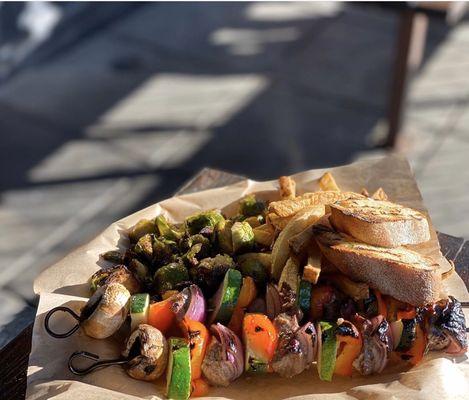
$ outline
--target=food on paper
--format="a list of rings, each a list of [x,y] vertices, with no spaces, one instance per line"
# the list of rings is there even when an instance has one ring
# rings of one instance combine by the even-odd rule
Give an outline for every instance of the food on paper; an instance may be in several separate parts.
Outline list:
[[[123,356],[128,358],[125,368],[132,378],[153,381],[166,372],[166,393],[169,398],[178,399],[206,395],[212,386],[227,386],[243,374],[276,374],[291,379],[308,369],[316,369],[320,380],[331,381],[336,376],[372,375],[382,372],[388,364],[417,365],[429,350],[443,351],[456,357],[467,351],[466,327],[461,305],[455,298],[441,293],[442,277],[436,262],[405,246],[429,241],[429,227],[425,216],[418,211],[390,202],[381,187],[370,198],[368,193],[341,192],[332,174],[326,173],[318,180],[319,191],[297,195],[296,182],[284,176],[279,181],[279,200],[268,204],[251,194],[240,199],[236,216],[225,215],[219,210],[206,210],[190,216],[176,225],[162,215],[140,221],[128,231],[129,246],[125,251],[109,250],[101,256],[113,265],[97,272],[90,278],[91,299],[82,311],[80,325],[87,335],[97,338],[107,338],[121,328],[129,332]],[[130,329],[123,324],[129,315]]]

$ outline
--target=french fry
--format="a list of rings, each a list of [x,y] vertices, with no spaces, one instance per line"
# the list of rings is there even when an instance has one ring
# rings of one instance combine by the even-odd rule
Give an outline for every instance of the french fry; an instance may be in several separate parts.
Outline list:
[[[340,190],[332,174],[328,172],[327,172],[323,174],[323,175],[319,180],[319,186],[322,191],[340,191]]]
[[[331,282],[335,286],[341,290],[341,291],[349,296],[355,301],[369,298],[369,286],[365,283],[354,282],[346,276],[342,274],[327,275],[327,280]]]
[[[322,258],[320,250],[315,241],[313,239],[310,243],[308,250],[308,254],[307,263],[303,270],[303,279],[313,284],[316,284],[319,278],[322,268],[322,262],[321,258]]]
[[[271,245],[273,243],[275,235],[275,231],[273,226],[269,224],[264,224],[257,227],[253,228],[254,238],[255,242],[262,245],[267,247]]]
[[[301,232],[293,236],[289,240],[289,244],[292,252],[298,255],[304,254],[310,245],[313,240],[313,231],[311,226],[309,226]]]
[[[307,208],[306,208],[293,217],[291,220],[281,232],[274,244],[272,250],[272,276],[278,280],[289,256],[290,250],[289,243],[289,239],[302,231],[307,227],[313,224],[325,214],[325,206],[312,206]]]
[[[279,179],[279,187],[280,197],[283,199],[291,199],[295,198],[296,194],[296,182],[290,177],[285,176],[281,176]]]
[[[365,197],[357,193],[351,192],[323,191],[306,193],[293,199],[282,200],[273,202],[270,203],[268,208],[269,214],[274,214],[278,217],[291,217],[303,209],[310,206],[327,205],[340,200],[361,198]]]
[[[382,186],[375,191],[371,197],[376,200],[384,200],[384,201],[388,200],[388,196],[387,195],[383,189]]]
[[[293,215],[289,217],[280,217],[273,213],[271,213],[267,215],[267,220],[269,224],[270,224],[278,230],[280,231],[283,230],[290,221],[294,215]]]

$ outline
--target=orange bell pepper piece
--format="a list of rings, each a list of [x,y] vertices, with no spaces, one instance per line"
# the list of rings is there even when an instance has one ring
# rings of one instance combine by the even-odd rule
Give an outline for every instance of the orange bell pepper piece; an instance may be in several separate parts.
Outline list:
[[[313,287],[311,295],[311,305],[310,314],[311,320],[316,321],[321,320],[323,316],[324,312],[324,305],[332,301],[334,296],[334,290],[332,286],[326,285],[319,286]]]
[[[256,298],[257,294],[257,289],[253,278],[248,276],[243,278],[243,281],[236,307],[245,308],[249,306],[252,301]]]
[[[266,315],[260,314],[246,314],[243,321],[243,336],[245,348],[246,360],[246,370],[252,371],[267,372],[271,371],[270,363],[274,355],[278,341],[278,334],[276,328]]]
[[[425,333],[418,323],[416,326],[416,335],[412,345],[410,349],[400,355],[401,359],[408,361],[412,365],[417,365],[422,359],[425,354],[427,346],[427,338]]]
[[[193,380],[191,384],[192,388],[191,394],[190,397],[200,397],[205,396],[208,394],[209,390],[209,386],[207,382],[203,379],[201,378],[199,379]]]
[[[173,312],[171,308],[171,298],[158,302],[150,304],[149,309],[148,320],[148,324],[160,330],[165,335],[168,331],[176,322],[175,314]]]
[[[236,307],[233,312],[232,316],[228,325],[226,326],[230,329],[239,337],[243,336],[242,335],[242,327],[245,314],[245,309],[237,306]]]
[[[191,367],[191,376],[192,380],[198,380],[202,375],[201,367],[205,354],[210,337],[208,329],[200,322],[184,318],[181,324],[186,338],[189,340],[190,345]]]
[[[359,355],[361,351],[363,343],[362,336],[356,327],[350,321],[345,321],[340,325],[338,326],[336,336],[338,343],[338,347],[336,361],[334,370],[334,374],[342,376],[351,376],[353,371],[352,363]]]

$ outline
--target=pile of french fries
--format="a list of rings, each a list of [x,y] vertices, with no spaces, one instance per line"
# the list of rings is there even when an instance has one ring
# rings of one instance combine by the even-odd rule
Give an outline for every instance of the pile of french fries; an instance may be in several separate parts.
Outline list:
[[[267,223],[253,229],[257,241],[272,248],[270,268],[272,277],[281,281],[286,275],[302,273],[302,279],[316,285],[321,273],[327,274],[329,280],[341,290],[355,300],[369,298],[369,288],[367,284],[354,282],[342,274],[322,257],[313,235],[313,225],[317,223],[329,212],[329,205],[337,201],[346,199],[368,197],[381,200],[387,200],[387,195],[381,187],[370,196],[367,190],[363,189],[361,194],[347,191],[341,191],[335,179],[331,173],[327,172],[319,179],[319,190],[296,196],[296,183],[292,178],[284,176],[279,178],[279,192],[281,200],[270,203],[268,207]]]

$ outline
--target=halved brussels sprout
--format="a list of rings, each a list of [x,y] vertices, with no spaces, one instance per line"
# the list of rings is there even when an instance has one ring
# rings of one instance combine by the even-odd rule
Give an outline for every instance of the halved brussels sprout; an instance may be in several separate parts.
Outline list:
[[[139,238],[133,249],[134,252],[140,257],[144,260],[151,262],[153,258],[153,247],[154,235],[152,234],[146,234]]]
[[[266,208],[266,204],[262,201],[256,199],[255,195],[251,194],[242,199],[239,204],[239,211],[243,216],[248,217],[256,216],[264,213]]]
[[[232,237],[233,249],[234,253],[237,253],[251,250],[254,244],[254,234],[251,226],[246,222],[237,222],[233,224],[231,229]]]
[[[131,242],[136,243],[142,237],[147,234],[154,233],[156,233],[156,229],[155,222],[151,220],[145,219],[141,219],[143,220],[138,221],[136,225],[130,229],[130,230],[128,234],[131,241]]]
[[[262,263],[258,259],[252,258],[248,258],[241,262],[240,263],[240,270],[243,276],[248,276],[252,277],[258,288],[265,288],[266,283],[267,279],[267,273],[266,269]]]
[[[192,235],[200,233],[204,228],[214,228],[221,221],[225,219],[218,210],[208,210],[210,211],[205,211],[186,218],[185,223],[186,228],[189,234]]]
[[[153,245],[153,265],[158,266],[164,265],[174,260],[178,253],[178,248],[176,242],[164,238],[164,237],[154,238]]]
[[[224,278],[226,271],[231,268],[235,269],[236,265],[232,258],[227,255],[223,255],[219,254],[212,258],[206,258],[200,261],[198,265],[190,270],[194,283],[197,284],[202,289],[207,296],[213,295]]]
[[[176,289],[178,284],[189,281],[189,276],[188,271],[183,264],[181,260],[168,264],[162,267],[155,273],[154,278],[155,287],[159,295],[163,295],[167,291]]]
[[[223,220],[217,224],[216,229],[218,244],[222,252],[229,254],[233,254],[233,249],[232,234],[231,229],[234,223],[230,220]]]
[[[183,235],[183,232],[178,231],[174,226],[172,226],[168,223],[163,215],[160,215],[155,218],[155,222],[157,227],[159,231],[160,236],[162,236],[166,239],[170,240],[177,241],[181,239]]]

